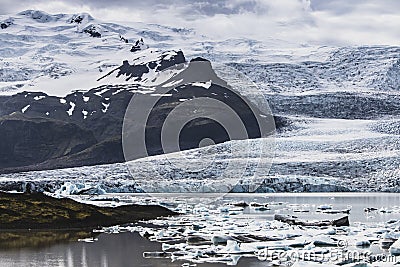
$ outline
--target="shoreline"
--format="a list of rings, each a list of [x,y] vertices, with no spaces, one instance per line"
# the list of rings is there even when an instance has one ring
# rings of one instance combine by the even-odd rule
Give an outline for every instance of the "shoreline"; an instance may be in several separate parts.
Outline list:
[[[17,194],[0,192],[0,231],[19,230],[25,231],[30,230],[73,230],[92,229],[120,224],[133,223],[142,220],[147,220],[170,216],[178,215],[179,214],[159,205],[138,205],[134,204],[116,207],[102,207],[78,202],[69,198],[55,198],[41,194]]]

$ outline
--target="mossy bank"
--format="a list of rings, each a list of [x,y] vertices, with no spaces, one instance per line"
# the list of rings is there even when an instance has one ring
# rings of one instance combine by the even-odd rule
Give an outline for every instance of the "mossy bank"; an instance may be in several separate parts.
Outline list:
[[[112,208],[108,207],[100,207],[92,205],[80,203],[68,198],[57,199],[41,194],[13,194],[0,192],[0,230],[14,229],[86,229],[135,222],[141,220],[145,220],[152,219],[163,216],[172,216],[178,214],[163,207],[155,205],[129,205]]]

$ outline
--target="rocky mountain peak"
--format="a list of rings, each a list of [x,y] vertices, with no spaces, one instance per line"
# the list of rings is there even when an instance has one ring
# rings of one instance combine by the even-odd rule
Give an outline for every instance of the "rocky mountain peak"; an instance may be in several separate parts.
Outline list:
[[[144,43],[143,38],[142,38],[138,40],[137,40],[133,46],[132,47],[130,51],[133,52],[141,51],[149,48],[149,46]]]
[[[88,13],[80,13],[76,14],[73,14],[67,21],[67,22],[73,24],[71,23],[80,24],[85,24],[90,22],[94,20],[94,18]]]

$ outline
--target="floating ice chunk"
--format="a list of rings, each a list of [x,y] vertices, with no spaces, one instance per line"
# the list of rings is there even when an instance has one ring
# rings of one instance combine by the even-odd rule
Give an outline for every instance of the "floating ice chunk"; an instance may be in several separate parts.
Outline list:
[[[356,246],[359,247],[369,247],[371,244],[369,240],[360,240],[356,242]]]
[[[114,226],[112,226],[105,229],[104,230],[105,233],[112,234],[117,234],[121,232],[120,226],[118,225]]]
[[[393,239],[387,238],[383,238],[385,239],[382,239],[379,241],[381,248],[386,249],[387,249],[396,241]]]
[[[241,212],[245,209],[242,207],[229,207],[229,211],[236,211]]]
[[[90,99],[91,98],[87,96],[83,96],[83,100],[84,102],[88,102]]]
[[[166,234],[166,230],[162,230],[158,232],[157,237],[163,237],[168,236]]]
[[[65,104],[67,101],[65,99],[61,98],[59,99],[61,100],[59,100],[61,104]]]
[[[214,245],[223,244],[227,244],[227,241],[232,239],[230,238],[232,237],[226,236],[213,236],[212,239],[212,241]]]
[[[390,247],[389,250],[392,255],[399,256],[400,254],[400,239],[399,239],[393,243]]]
[[[316,247],[313,243],[311,244],[305,245],[304,248],[306,250],[311,250],[315,248]]]
[[[233,240],[227,240],[227,244],[224,249],[219,252],[230,253],[236,253],[241,252],[241,250],[237,242]]]
[[[187,243],[190,244],[205,244],[210,243],[210,240],[207,240],[206,238],[199,236],[189,236],[187,239]]]
[[[225,206],[221,206],[223,207],[219,207],[219,211],[222,213],[228,213],[229,211],[229,207]]]
[[[327,247],[327,246],[336,247],[338,246],[338,242],[328,236],[319,236],[318,239],[314,240],[313,244],[318,247],[318,246]]]
[[[336,229],[331,227],[332,228],[329,228],[325,230],[322,231],[322,234],[331,235],[335,235],[337,233]]]
[[[338,214],[342,213],[349,214],[351,210],[351,209],[336,210],[332,209],[318,209],[315,211],[327,214]]]
[[[146,258],[168,258],[170,255],[170,253],[164,252],[143,252],[143,257]]]
[[[317,209],[322,210],[329,210],[333,208],[332,205],[328,204],[325,204],[318,206]]]
[[[265,206],[261,206],[259,207],[255,207],[254,210],[259,211],[267,211],[271,209]]]
[[[202,206],[198,206],[194,208],[193,211],[194,214],[203,213],[209,213],[209,209],[206,207]]]
[[[165,251],[172,249],[175,249],[175,245],[168,244],[166,243],[162,243],[162,250]]]
[[[93,238],[87,238],[83,239],[78,239],[78,243],[79,242],[94,243],[92,242],[97,241],[97,238],[96,240]]]
[[[400,239],[400,232],[396,231],[389,231],[385,233],[384,233],[382,237],[388,239]]]

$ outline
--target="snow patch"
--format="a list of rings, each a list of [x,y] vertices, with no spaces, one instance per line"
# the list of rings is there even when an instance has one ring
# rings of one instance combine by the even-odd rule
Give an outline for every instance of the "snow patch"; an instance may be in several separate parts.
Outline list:
[[[76,105],[74,102],[70,102],[70,108],[67,112],[69,116],[72,116],[74,110]]]
[[[47,96],[35,96],[34,99],[36,101],[40,100],[45,98]]]
[[[106,89],[103,89],[95,93],[94,94],[100,97],[102,97],[102,94],[108,91],[110,89],[104,88]]]
[[[88,111],[84,110],[82,110],[83,118],[84,119],[86,119],[88,114]]]
[[[202,87],[206,89],[209,89],[211,86],[212,82],[211,80],[207,82],[196,82],[192,83],[193,86]]]
[[[104,110],[103,108],[102,111],[104,113],[106,113],[110,105],[110,103],[103,103],[102,101],[102,105],[104,106]]]
[[[25,113],[30,106],[31,105],[29,105],[25,106],[24,108],[22,108],[21,112],[24,113]]]

